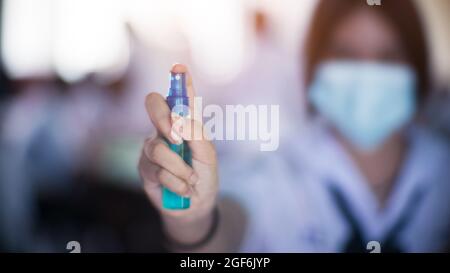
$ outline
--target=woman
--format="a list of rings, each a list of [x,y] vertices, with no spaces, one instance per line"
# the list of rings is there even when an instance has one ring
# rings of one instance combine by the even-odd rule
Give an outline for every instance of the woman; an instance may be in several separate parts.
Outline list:
[[[382,7],[372,7],[359,0],[345,0],[337,1],[321,0],[316,8],[306,46],[306,65],[307,97],[312,111],[310,129],[281,142],[281,147],[277,155],[260,157],[244,168],[246,174],[240,175],[234,171],[225,172],[221,182],[224,188],[224,197],[217,198],[219,181],[214,146],[206,140],[189,141],[193,156],[192,169],[166,147],[162,136],[172,142],[170,110],[161,96],[153,92],[147,97],[146,106],[152,122],[161,135],[146,142],[139,167],[149,199],[159,208],[172,251],[226,251],[285,252],[292,251],[323,252],[361,252],[380,247],[382,252],[405,252],[442,251],[448,239],[450,220],[450,204],[446,196],[450,188],[448,166],[450,161],[448,145],[419,123],[419,115],[429,90],[428,61],[426,42],[419,16],[412,1],[383,1]],[[161,184],[184,196],[191,196],[191,208],[183,211],[171,211],[161,208]],[[186,67],[176,64],[172,70],[176,72],[186,72]],[[189,80],[189,94],[194,97],[193,80]],[[201,131],[201,125],[195,122],[188,124]],[[184,130],[175,132],[186,138]]]

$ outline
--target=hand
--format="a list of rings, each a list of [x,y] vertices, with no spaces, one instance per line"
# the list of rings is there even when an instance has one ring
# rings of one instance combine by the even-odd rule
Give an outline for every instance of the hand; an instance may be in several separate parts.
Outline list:
[[[164,218],[170,218],[171,223],[175,219],[183,222],[202,221],[211,214],[212,209],[215,205],[218,188],[217,163],[215,149],[212,143],[205,138],[201,121],[173,116],[164,98],[159,93],[150,93],[146,98],[146,109],[153,124],[157,130],[158,135],[145,141],[139,164],[139,171],[144,183],[144,188],[148,197],[158,209]],[[183,210],[170,210],[162,208],[161,191],[162,186],[182,196],[186,196],[191,198],[190,208]],[[170,149],[164,139],[175,144],[179,143],[180,137],[187,141],[192,153],[192,167],[185,163],[182,158]],[[178,64],[172,67],[172,72],[186,73],[186,84],[190,103],[191,117],[194,110],[192,101],[195,95],[191,78],[185,66]],[[195,136],[202,136],[192,139],[192,135],[195,131]],[[180,123],[176,118],[183,119]],[[178,126],[173,126],[174,122]]]

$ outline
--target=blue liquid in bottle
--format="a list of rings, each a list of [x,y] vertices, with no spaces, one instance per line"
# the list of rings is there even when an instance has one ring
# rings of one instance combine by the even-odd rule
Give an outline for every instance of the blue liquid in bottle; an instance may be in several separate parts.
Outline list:
[[[183,73],[177,73],[171,72],[170,77],[170,88],[166,100],[171,111],[183,117],[189,116],[189,100],[187,96],[186,81],[186,75]],[[163,187],[162,192],[162,202],[163,208],[175,210],[188,209],[190,206],[190,198],[181,196]],[[188,165],[192,165],[192,159],[191,152],[186,142],[184,140],[180,145],[170,143],[168,144],[171,150],[178,154]]]

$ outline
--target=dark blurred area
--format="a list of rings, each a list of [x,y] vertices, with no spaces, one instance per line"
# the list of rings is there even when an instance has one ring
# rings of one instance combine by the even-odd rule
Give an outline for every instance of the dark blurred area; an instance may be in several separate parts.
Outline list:
[[[177,1],[59,1],[0,1],[1,12],[0,131],[0,252],[68,252],[65,245],[70,241],[79,241],[83,252],[165,252],[159,216],[142,191],[137,170],[137,163],[142,143],[153,131],[144,108],[144,97],[149,91],[167,92],[167,72],[171,64],[177,62],[188,63],[196,77],[196,86],[206,101],[221,105],[238,100],[245,105],[253,92],[261,92],[260,101],[284,105],[290,114],[283,120],[288,124],[306,111],[298,106],[302,101],[299,81],[300,45],[314,1],[285,1],[257,4],[251,1],[199,1],[186,9]],[[431,124],[450,138],[450,67],[448,54],[450,1],[424,1],[419,1],[429,21],[428,28],[434,56],[435,91],[425,113]],[[243,156],[254,151],[244,144],[217,143],[218,155],[226,161],[228,154],[237,153]],[[269,83],[254,83],[255,75],[268,79]]]

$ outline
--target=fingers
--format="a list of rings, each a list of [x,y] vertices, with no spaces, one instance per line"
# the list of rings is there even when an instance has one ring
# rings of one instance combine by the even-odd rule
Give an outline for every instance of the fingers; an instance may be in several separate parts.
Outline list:
[[[163,140],[159,138],[157,138],[144,147],[144,153],[148,160],[153,163],[166,170],[170,173],[186,183],[193,185],[197,183],[198,176],[194,170],[187,164],[184,161],[181,157],[171,150]],[[158,181],[160,178],[158,176]]]
[[[170,173],[170,172],[149,161],[143,153],[139,165],[139,169],[141,178],[144,182],[144,186],[148,194],[152,195],[154,198],[160,196],[160,189],[161,185],[178,194],[182,196],[188,196],[192,193],[191,188],[186,182]],[[155,195],[155,189],[158,192]]]
[[[166,101],[160,94],[156,93],[150,93],[146,98],[146,109],[151,120],[153,124],[156,128],[159,133],[172,143],[176,144],[180,142],[172,135],[171,109],[168,106]]]
[[[189,196],[193,193],[192,186],[197,183],[198,177],[191,167],[186,164],[181,158],[169,149],[162,139],[157,138],[155,139],[146,141],[139,163],[139,172],[141,177],[145,184],[145,188],[149,191],[153,192],[154,189],[160,190],[161,185],[182,196]]]
[[[141,178],[144,182],[148,182],[150,188],[151,187],[160,189],[159,188],[160,184],[158,180],[157,173],[160,168],[159,166],[150,162],[146,156],[143,149],[140,157],[138,170]]]
[[[158,179],[163,186],[176,193],[179,195],[183,196],[188,197],[192,194],[191,187],[186,182],[165,169],[161,168],[157,173],[157,175]]]
[[[192,157],[206,164],[216,164],[216,154],[214,146],[204,131],[203,125],[197,120],[178,117],[175,123],[174,130],[181,138],[187,141],[192,153]]]

